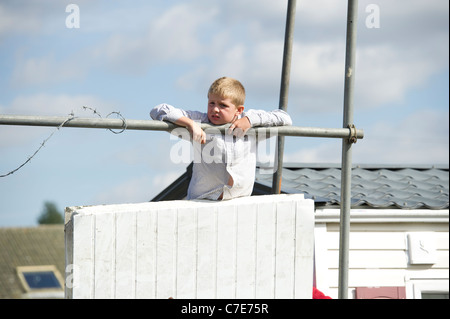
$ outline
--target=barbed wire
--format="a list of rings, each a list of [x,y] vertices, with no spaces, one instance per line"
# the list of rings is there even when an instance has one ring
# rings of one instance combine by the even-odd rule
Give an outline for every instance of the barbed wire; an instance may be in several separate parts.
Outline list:
[[[3,178],[13,174],[18,171],[31,161],[41,150],[44,147],[48,140],[50,140],[54,134],[60,130],[66,124],[72,120],[77,118],[73,110],[69,114],[67,119],[62,122],[49,136],[42,141],[40,145],[33,154],[29,156],[27,160],[16,168],[3,175],[0,175],[0,178]],[[121,131],[115,131],[112,129],[108,128],[108,130],[115,134],[119,134],[124,132],[127,127],[126,119],[122,116],[120,112],[114,111],[110,113],[106,116],[107,119],[110,115],[114,114],[120,117],[123,123]],[[101,114],[94,108],[86,106],[82,106],[82,109],[85,111],[89,110],[93,112],[93,114],[103,118]]]
[[[124,132],[126,130],[127,126],[126,119],[122,116],[120,112],[114,111],[112,112],[111,112],[105,117],[108,118],[109,118],[110,115],[115,114],[119,116],[123,123],[122,125],[122,129],[119,131],[115,131],[109,127],[108,130],[115,134],[119,134]],[[82,106],[83,110],[91,110],[93,113],[101,118],[103,118],[99,112],[97,110],[87,106]]]

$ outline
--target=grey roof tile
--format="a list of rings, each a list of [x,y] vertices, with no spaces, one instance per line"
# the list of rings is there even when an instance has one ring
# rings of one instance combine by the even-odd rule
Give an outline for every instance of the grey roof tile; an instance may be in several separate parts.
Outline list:
[[[379,208],[430,209],[444,209],[449,207],[449,175],[448,166],[437,167],[433,166],[402,167],[392,166],[355,166],[352,170],[352,206],[359,206],[366,205]],[[309,166],[305,164],[297,165],[290,163],[287,167],[283,168],[282,187],[283,192],[297,192],[304,193],[314,198],[321,198],[329,205],[340,204],[340,181],[341,173],[339,167],[316,164]],[[259,175],[257,172],[256,181],[267,183],[271,182],[272,175]]]

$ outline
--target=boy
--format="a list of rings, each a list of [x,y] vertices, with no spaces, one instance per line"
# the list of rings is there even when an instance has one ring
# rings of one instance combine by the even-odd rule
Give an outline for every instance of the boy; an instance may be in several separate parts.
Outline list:
[[[282,110],[276,110],[269,112],[258,110],[250,110],[244,113],[245,90],[242,84],[237,80],[227,77],[222,77],[213,82],[208,92],[208,104],[207,113],[196,111],[185,111],[166,104],[161,104],[152,109],[150,115],[155,120],[165,120],[187,128],[192,137],[194,147],[201,144],[201,159],[194,162],[191,181],[189,185],[187,199],[199,199],[222,200],[251,195],[255,178],[256,160],[256,146],[255,139],[244,136],[248,129],[254,126],[269,126],[288,125],[292,124],[290,116]],[[215,125],[231,124],[228,130],[228,135],[215,134],[208,136],[196,122],[207,123]],[[210,154],[211,149],[215,154]]]

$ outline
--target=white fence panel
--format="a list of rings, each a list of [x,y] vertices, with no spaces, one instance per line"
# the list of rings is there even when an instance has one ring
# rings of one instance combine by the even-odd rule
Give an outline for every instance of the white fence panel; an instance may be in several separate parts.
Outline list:
[[[311,298],[313,277],[314,205],[312,200],[305,200],[302,194],[292,195],[274,195],[249,197],[217,202],[207,201],[172,201],[151,203],[66,208],[66,298],[290,298]]]

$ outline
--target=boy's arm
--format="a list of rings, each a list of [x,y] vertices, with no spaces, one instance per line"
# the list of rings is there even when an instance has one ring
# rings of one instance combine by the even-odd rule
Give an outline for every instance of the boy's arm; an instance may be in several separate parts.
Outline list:
[[[195,121],[203,122],[207,122],[208,120],[207,114],[197,111],[186,111],[184,110],[165,103],[158,105],[153,108],[150,113],[151,118],[155,120],[168,121],[174,123],[179,119],[184,116]]]
[[[288,113],[279,109],[270,112],[262,110],[249,110],[243,114],[248,118],[250,123],[252,127],[259,126],[279,126],[292,125],[292,120]]]
[[[195,121],[205,122],[207,119],[207,114],[196,111],[185,111],[181,109],[172,106],[168,104],[160,104],[152,109],[150,113],[151,118],[155,120],[168,121],[188,129],[192,136],[194,141],[204,144],[206,141],[206,136],[204,132],[201,128]]]
[[[232,134],[237,137],[243,137],[249,128],[253,127],[252,126],[247,116],[244,116],[243,118],[237,119],[231,123],[230,127],[228,129],[228,134]]]
[[[282,110],[275,110],[271,112],[260,110],[250,110],[245,112],[243,117],[234,121],[231,125],[228,131],[229,134],[234,134],[235,136],[242,137],[246,133],[249,128],[257,126],[277,126],[292,125],[292,121],[290,116],[286,112]]]
[[[174,123],[180,126],[186,127],[191,134],[193,141],[203,144],[207,143],[206,142],[206,135],[205,133],[197,123],[189,118],[184,116],[182,116],[182,117],[175,121]]]

